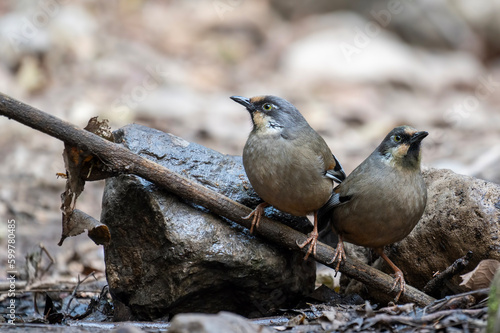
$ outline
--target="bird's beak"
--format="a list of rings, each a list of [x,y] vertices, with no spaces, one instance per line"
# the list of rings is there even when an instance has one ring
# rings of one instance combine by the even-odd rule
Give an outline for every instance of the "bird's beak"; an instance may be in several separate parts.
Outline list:
[[[234,101],[244,106],[249,110],[253,109],[252,108],[252,103],[251,103],[249,98],[244,97],[240,96],[231,96],[230,98]]]
[[[415,143],[420,142],[426,137],[427,137],[429,133],[425,131],[420,131],[413,134],[413,135],[410,140],[411,145],[412,144]]]

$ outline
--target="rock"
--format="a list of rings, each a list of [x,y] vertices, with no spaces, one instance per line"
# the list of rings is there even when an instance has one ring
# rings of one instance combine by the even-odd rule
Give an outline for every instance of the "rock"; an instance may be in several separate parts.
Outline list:
[[[130,324],[123,324],[121,325],[120,325],[111,332],[114,333],[140,333],[147,332],[143,330]]]
[[[11,68],[15,68],[18,64],[19,60],[25,55],[31,55],[42,54],[49,51],[51,47],[51,42],[49,33],[45,30],[35,26],[33,16],[30,17],[27,13],[22,11],[3,14],[0,20],[0,55],[3,64]]]
[[[110,245],[105,248],[106,273],[111,293],[114,299],[129,309],[129,314],[122,309],[128,319],[150,320],[183,312],[199,312],[216,313],[222,310],[231,311],[247,316],[263,316],[281,307],[292,306],[303,296],[311,292],[314,286],[315,272],[313,261],[303,262],[301,253],[289,251],[266,243],[259,238],[251,235],[243,227],[214,215],[204,209],[177,197],[134,175],[124,175],[106,180],[101,221],[109,227],[112,238]],[[129,125],[115,132],[116,141],[138,154],[194,180],[245,205],[254,206],[260,201],[249,184],[239,157],[224,155],[194,143],[190,143],[178,137],[139,125]],[[272,216],[298,228],[305,229],[311,225],[306,218],[294,218],[270,210]]]
[[[281,71],[283,77],[293,82],[292,78],[301,77],[300,85],[329,84],[341,82],[348,84],[364,84],[368,82],[386,83],[393,82],[425,91],[438,91],[457,84],[473,85],[483,72],[481,63],[469,54],[461,51],[432,52],[403,43],[396,35],[382,28],[373,20],[367,20],[361,16],[348,12],[335,12],[310,18],[310,23],[304,24],[309,30],[290,44],[283,52]]]
[[[232,333],[236,332],[247,333],[255,333],[260,332],[265,333],[269,333],[272,331],[267,328],[250,322],[241,316],[226,312],[221,312],[215,315],[205,314],[180,314],[175,316],[172,321],[169,332],[174,333]]]
[[[402,269],[409,284],[421,289],[432,278],[434,273],[442,271],[469,251],[474,252],[469,264],[469,271],[475,268],[482,259],[500,259],[500,186],[483,180],[457,174],[449,170],[432,168],[424,171],[424,175],[428,188],[428,200],[426,209],[422,218],[410,235],[400,242],[391,246],[387,254],[396,265]],[[459,286],[461,281],[457,275],[447,286],[453,292],[466,291]]]
[[[355,13],[374,23],[381,28],[386,29],[396,34],[405,42],[416,46],[439,50],[446,49],[457,49],[481,55],[486,47],[498,46],[498,41],[493,38],[499,27],[498,22],[489,18],[498,14],[499,9],[498,0],[491,1],[486,5],[480,5],[476,3],[464,0],[449,2],[423,1],[411,3],[400,1],[385,0],[365,1],[315,1],[313,5],[297,0],[271,0],[270,2],[273,8],[284,17],[296,22],[301,19],[332,12],[339,12],[343,11]]]

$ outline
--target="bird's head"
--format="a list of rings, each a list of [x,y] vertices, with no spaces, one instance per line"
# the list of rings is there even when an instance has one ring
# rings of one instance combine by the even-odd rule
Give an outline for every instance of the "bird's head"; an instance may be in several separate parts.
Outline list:
[[[408,170],[420,170],[421,152],[421,142],[429,133],[425,131],[419,131],[409,126],[401,126],[393,129],[385,138],[379,146],[376,151],[382,155],[384,162],[392,166]]]
[[[307,125],[306,121],[294,105],[282,98],[270,95],[248,98],[239,96],[232,96],[231,99],[244,106],[245,106],[251,115],[254,128],[254,131],[262,131],[270,134],[274,133],[278,134],[295,127]]]

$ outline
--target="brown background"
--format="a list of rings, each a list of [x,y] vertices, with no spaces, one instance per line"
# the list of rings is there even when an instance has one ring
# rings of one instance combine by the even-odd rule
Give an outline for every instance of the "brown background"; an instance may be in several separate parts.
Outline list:
[[[248,113],[228,98],[232,95],[253,96],[272,93],[292,101],[316,130],[322,134],[348,173],[361,162],[394,126],[408,124],[431,133],[424,143],[424,164],[499,182],[500,139],[500,63],[498,58],[500,47],[500,0],[478,4],[468,1],[434,3],[407,1],[336,1],[245,1],[239,0],[201,1],[9,1],[0,3],[0,91],[82,127],[92,115],[108,119],[113,129],[135,122],[160,129],[228,154],[240,154],[251,126]],[[102,251],[84,236],[67,240],[60,249],[56,244],[60,235],[59,195],[64,189],[64,180],[56,178],[55,173],[64,171],[61,142],[0,116],[0,268],[5,266],[7,219],[14,218],[17,223],[17,259],[20,268],[26,255],[42,241],[57,261],[52,277],[77,277],[84,265],[103,270]],[[78,204],[81,209],[99,219],[103,183],[88,184]]]

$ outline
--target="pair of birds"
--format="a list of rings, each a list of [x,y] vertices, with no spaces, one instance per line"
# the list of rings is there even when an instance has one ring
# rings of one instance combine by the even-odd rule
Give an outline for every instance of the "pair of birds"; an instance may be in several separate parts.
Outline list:
[[[294,105],[283,99],[275,96],[259,96],[251,98],[232,96],[233,100],[245,107],[251,115],[253,127],[243,151],[243,164],[251,185],[263,200],[246,218],[252,218],[251,232],[258,226],[265,207],[271,205],[280,210],[298,216],[314,213],[314,226],[306,241],[297,245],[301,248],[309,247],[304,259],[308,258],[311,253],[315,254],[319,232],[318,225],[326,226],[330,224],[338,237],[335,255],[331,262],[337,261],[337,271],[345,257],[343,241],[372,248],[391,266],[395,274],[393,289],[399,284],[396,302],[405,289],[404,273],[383,253],[384,246],[401,240],[411,232],[422,215],[426,205],[427,191],[420,169],[421,151],[421,141],[429,134],[424,131],[418,131],[408,126],[395,127],[370,156],[365,160],[346,178],[344,170],[323,139],[307,122]],[[340,183],[333,189],[333,182]]]

